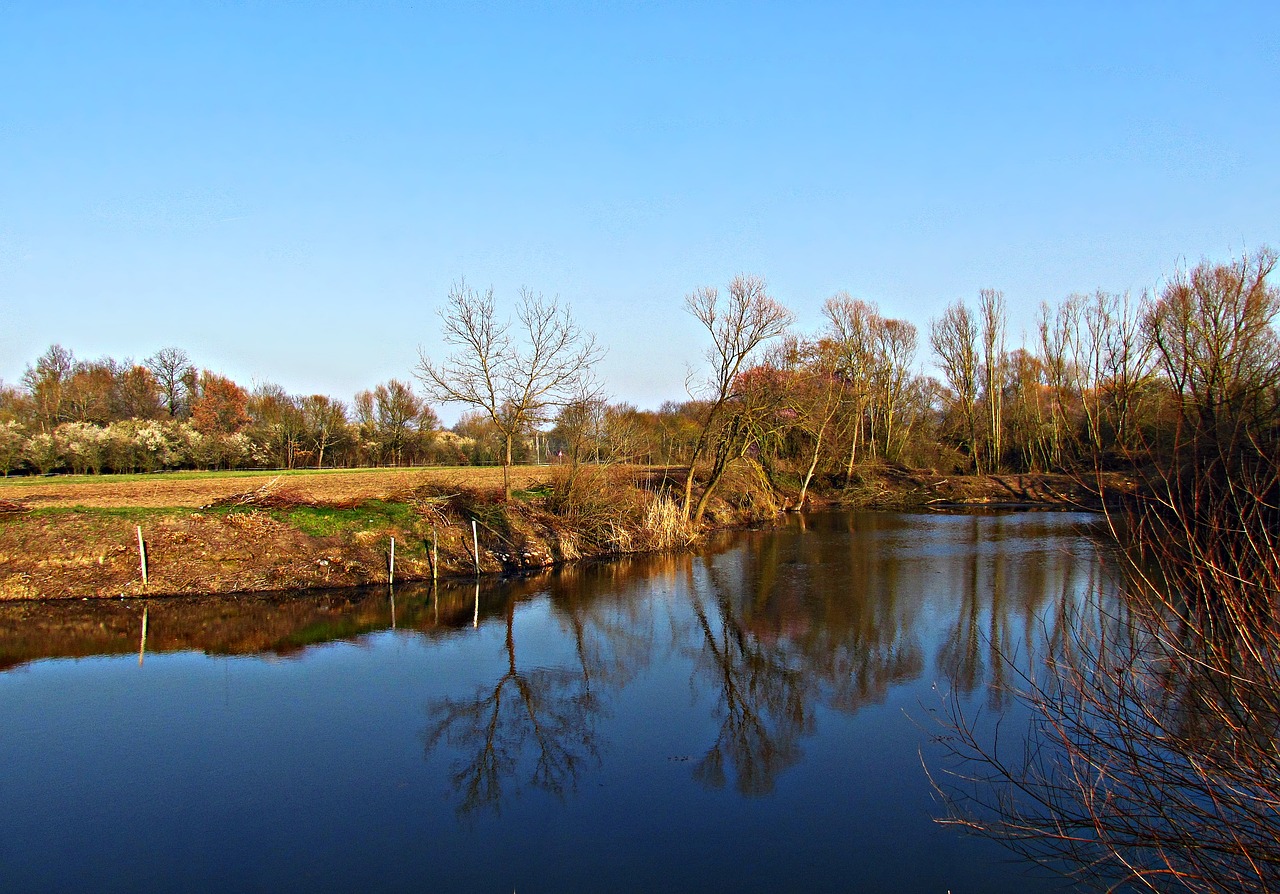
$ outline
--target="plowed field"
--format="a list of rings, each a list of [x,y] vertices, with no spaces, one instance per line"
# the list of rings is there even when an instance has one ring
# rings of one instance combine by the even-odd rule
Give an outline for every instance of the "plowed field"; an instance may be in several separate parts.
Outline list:
[[[140,476],[80,476],[0,479],[0,501],[16,502],[26,508],[196,508],[270,485],[290,491],[290,495],[319,505],[348,503],[383,498],[426,484],[465,487],[473,489],[501,489],[503,471],[498,467],[450,467],[429,469],[385,469],[298,471],[283,473],[215,473],[204,475],[177,473]],[[557,470],[546,466],[519,466],[512,469],[513,487],[522,489],[551,478]]]

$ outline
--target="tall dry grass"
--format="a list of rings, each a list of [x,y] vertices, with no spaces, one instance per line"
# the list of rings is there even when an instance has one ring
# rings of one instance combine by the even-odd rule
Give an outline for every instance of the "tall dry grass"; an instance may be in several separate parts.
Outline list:
[[[690,539],[690,530],[678,505],[667,490],[649,491],[637,486],[632,475],[626,471],[606,466],[580,466],[576,469],[557,470],[547,484],[549,491],[544,503],[565,554],[609,553],[618,554],[663,550],[686,545]]]

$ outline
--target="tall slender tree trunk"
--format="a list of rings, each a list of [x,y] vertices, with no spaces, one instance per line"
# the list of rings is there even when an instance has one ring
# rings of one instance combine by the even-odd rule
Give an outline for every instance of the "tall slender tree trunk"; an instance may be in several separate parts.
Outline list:
[[[510,502],[512,496],[511,472],[513,451],[513,441],[514,437],[513,433],[508,432],[505,436],[505,457],[503,467],[503,476],[505,499]]]
[[[846,488],[851,485],[853,469],[856,461],[862,422],[860,409],[855,415],[855,419],[851,446],[846,470],[845,483]]]
[[[689,467],[685,480],[683,504],[686,522],[691,520],[692,495],[695,472],[695,458],[691,458]]]
[[[803,481],[797,504],[796,509],[800,510],[804,508],[808,487],[815,472],[820,455],[823,437],[822,436],[823,432],[820,430],[815,440],[815,444],[810,464]]]

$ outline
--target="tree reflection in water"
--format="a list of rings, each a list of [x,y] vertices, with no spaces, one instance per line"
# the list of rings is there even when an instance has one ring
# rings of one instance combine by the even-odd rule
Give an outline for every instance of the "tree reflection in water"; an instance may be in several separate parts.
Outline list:
[[[428,756],[444,743],[459,756],[450,769],[450,783],[459,796],[458,811],[464,815],[480,810],[500,811],[503,800],[529,786],[559,797],[574,789],[582,769],[599,764],[601,744],[596,722],[606,714],[602,691],[624,687],[652,653],[652,626],[636,613],[639,600],[627,599],[614,588],[626,582],[629,563],[620,562],[601,574],[584,575],[582,569],[565,569],[555,577],[556,592],[550,604],[572,638],[576,666],[521,668],[517,658],[515,619],[518,605],[530,598],[529,587],[514,585],[505,598],[505,670],[494,682],[480,686],[472,698],[442,698],[428,705],[430,724],[423,738]],[[598,598],[604,592],[622,596],[605,601]]]
[[[693,693],[704,696],[718,727],[712,739],[693,744],[695,780],[710,789],[730,786],[745,796],[768,795],[784,772],[802,760],[804,739],[813,734],[824,711],[848,715],[885,701],[896,686],[918,679],[932,663],[942,686],[961,696],[986,688],[988,701],[998,709],[1008,697],[1009,652],[1035,649],[1042,637],[1059,637],[1081,582],[1067,550],[1034,552],[1035,522],[1016,522],[1003,534],[998,520],[951,519],[934,525],[892,516],[836,516],[797,537],[768,533],[733,541],[730,549],[561,572],[507,593],[500,612],[505,628],[502,673],[467,698],[445,697],[429,705],[430,722],[424,738],[428,755],[447,747],[455,759],[449,773],[460,813],[500,809],[503,799],[530,786],[559,796],[574,789],[581,771],[599,764],[604,742],[601,722],[621,692],[662,653],[656,611],[670,612],[671,654],[689,659]],[[521,665],[516,614],[541,599],[565,635],[555,667]],[[678,595],[669,603],[653,594],[669,585]],[[935,554],[921,554],[921,531],[929,543]]]
[[[1091,592],[1096,583],[1092,564],[1082,578],[1080,564],[1061,555],[1058,561],[1019,561],[1017,553],[983,561],[981,546],[998,547],[1006,540],[1001,517],[971,516],[962,520],[971,549],[951,565],[950,576],[958,603],[955,620],[947,629],[936,656],[936,664],[953,693],[968,696],[984,686],[989,709],[1000,712],[1014,702],[1020,679],[1017,669],[1042,648],[1042,641],[1060,641],[1073,622],[1071,615],[1079,594]]]
[[[863,550],[848,551],[847,538],[801,540],[799,555],[790,556],[779,537],[768,537],[748,544],[725,562],[709,556],[690,566],[688,585],[695,619],[694,662],[701,679],[713,688],[720,731],[695,768],[695,777],[706,786],[721,787],[732,772],[736,789],[747,796],[772,792],[779,774],[802,759],[802,739],[814,731],[819,705],[852,714],[867,704],[882,701],[893,683],[920,676],[924,657],[913,631],[911,614],[898,604],[895,575],[884,572],[886,557]],[[852,562],[878,566],[832,574]]]
[[[387,590],[193,600],[0,606],[0,667],[32,666],[1,678],[10,715],[5,792],[15,811],[10,888],[35,889],[53,866],[58,888],[80,889],[85,878],[133,879],[126,830],[149,827],[147,862],[155,879],[201,867],[210,887],[238,888],[297,876],[314,888],[546,889],[683,890],[1026,890],[1015,877],[982,862],[998,851],[927,824],[930,794],[916,755],[936,751],[913,722],[940,690],[956,692],[969,709],[983,704],[998,677],[992,655],[1049,636],[1068,643],[1072,600],[1098,563],[1062,518],[1015,520],[832,514],[778,530],[738,533],[710,551],[555,571],[521,583],[484,583],[477,611],[474,585],[396,588],[393,608]],[[1213,692],[1174,677],[1146,701],[1185,740],[1217,738],[1221,749],[1268,741],[1263,726],[1233,734],[1208,708]],[[72,862],[40,849],[62,829],[85,846]],[[146,667],[135,666],[146,610]],[[343,842],[370,858],[352,862]],[[68,656],[115,656],[79,663]]]
[[[1280,889],[1280,632],[1277,620],[1228,618],[1215,606],[1191,605],[1132,586],[1120,599],[1095,598],[1060,627],[1066,633],[1053,638],[1039,674],[1026,678],[1019,696],[1033,712],[1022,749],[1014,754],[994,747],[974,717],[955,707],[944,741],[950,756],[936,780],[952,811],[944,821],[997,838],[1027,857],[1050,864],[1066,864],[1087,880],[1113,890],[1267,891]]]
[[[717,711],[721,719],[720,734],[695,767],[694,776],[705,785],[722,788],[726,780],[726,768],[733,769],[737,791],[754,796],[771,791],[778,773],[800,759],[799,740],[813,725],[809,681],[799,655],[784,647],[766,645],[746,632],[731,610],[723,590],[717,597],[718,617],[713,625],[701,596],[694,587],[693,610],[703,639],[695,666],[717,687]]]
[[[713,688],[720,732],[694,771],[702,783],[721,787],[732,772],[736,788],[747,795],[771,792],[778,775],[801,759],[803,738],[813,732],[821,707],[852,715],[868,705],[883,703],[894,686],[919,678],[928,664],[921,638],[928,592],[940,585],[948,591],[935,605],[953,607],[956,616],[937,643],[935,668],[954,694],[969,695],[985,684],[989,706],[998,711],[1009,703],[1016,664],[1009,659],[1038,650],[1042,637],[1060,641],[1083,583],[1088,588],[1094,565],[1081,579],[1076,558],[1063,551],[1036,552],[1036,521],[995,517],[954,518],[918,528],[893,515],[852,514],[825,519],[843,524],[843,531],[814,531],[790,545],[781,537],[764,537],[741,546],[731,557],[695,559],[687,575],[696,624],[694,659],[701,680]],[[930,532],[929,548],[944,540],[951,553],[922,554],[918,530]]]
[[[429,710],[432,721],[425,738],[428,754],[443,741],[465,756],[451,767],[451,782],[460,796],[459,812],[466,813],[483,808],[500,809],[506,784],[512,792],[520,790],[522,778],[529,785],[559,795],[574,787],[582,763],[598,761],[599,751],[594,722],[601,706],[590,685],[590,677],[585,665],[580,672],[565,668],[520,669],[517,663],[514,625],[516,601],[513,597],[506,605],[506,671],[493,683],[479,687],[474,697],[463,699],[445,698],[432,703]]]

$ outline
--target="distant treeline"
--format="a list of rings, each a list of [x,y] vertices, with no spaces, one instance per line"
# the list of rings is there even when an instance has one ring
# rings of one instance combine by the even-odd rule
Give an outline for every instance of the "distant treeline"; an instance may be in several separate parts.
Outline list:
[[[825,301],[823,328],[810,334],[788,330],[764,340],[724,386],[647,411],[589,394],[525,424],[515,461],[688,463],[692,460],[755,463],[763,472],[850,481],[863,461],[888,461],[952,472],[1051,471],[1126,465],[1208,443],[1247,452],[1271,450],[1280,420],[1280,345],[1274,327],[1280,294],[1268,281],[1277,257],[1265,249],[1227,264],[1205,263],[1172,276],[1157,295],[1078,294],[1041,308],[1038,330],[1029,343],[1008,347],[1005,298],[994,289],[981,292],[974,307],[958,300],[933,322],[923,340],[913,323],[883,316],[875,305],[841,293]],[[0,385],[0,473],[132,472],[174,469],[339,467],[502,462],[503,434],[490,418],[472,412],[447,431],[412,379],[386,381],[346,402],[322,395],[292,395],[273,383],[247,387],[195,364],[180,348],[166,348],[143,360],[82,359],[57,344],[30,363],[18,385]],[[921,373],[922,348],[929,350],[939,376]]]

